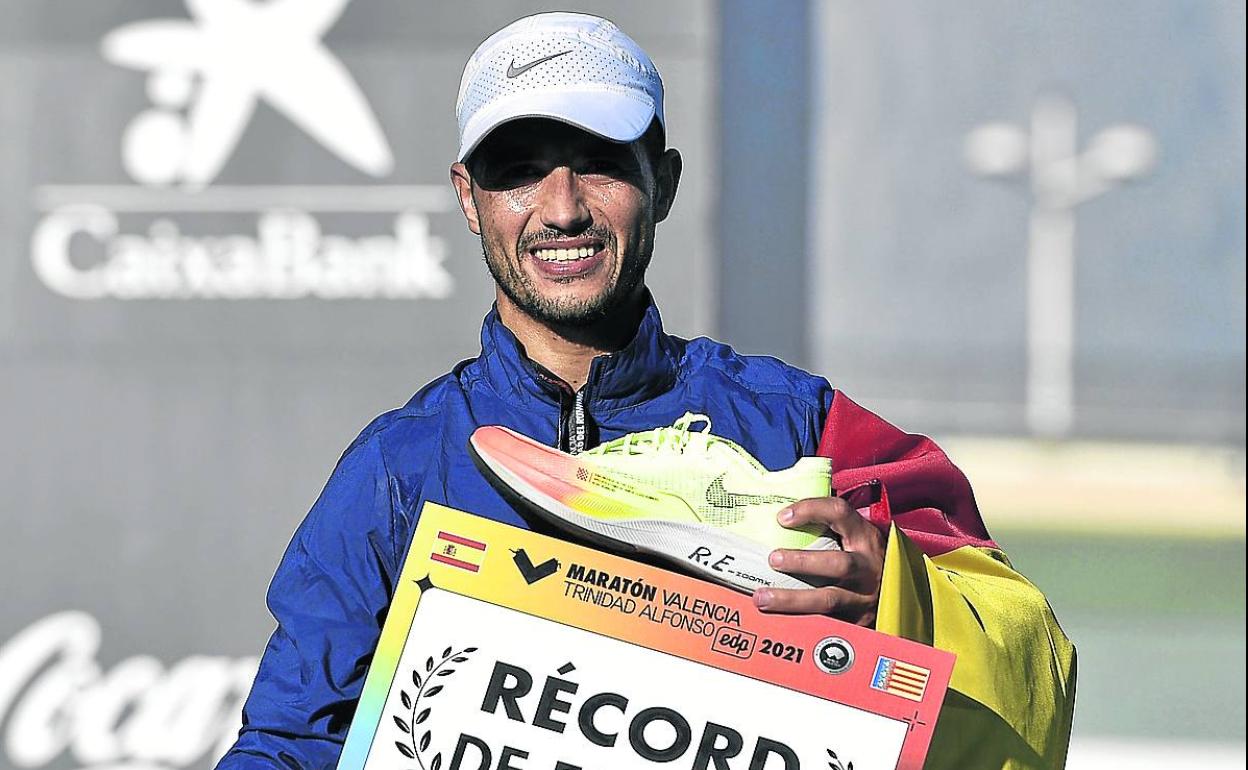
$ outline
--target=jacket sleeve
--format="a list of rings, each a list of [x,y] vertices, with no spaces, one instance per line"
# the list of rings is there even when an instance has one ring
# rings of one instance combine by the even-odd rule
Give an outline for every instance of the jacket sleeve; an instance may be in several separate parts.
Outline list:
[[[243,725],[236,743],[219,762],[217,770],[241,770],[245,768],[332,768],[337,762],[390,601],[409,527],[396,514],[391,481],[375,437],[358,439],[344,454],[323,491],[291,541],[270,585],[266,603],[278,624],[264,652],[257,676],[243,710]]]
[[[885,532],[888,539],[876,629],[956,653],[957,659],[925,767],[929,770],[1063,769],[1073,716],[1076,670],[1076,651],[1059,626],[1043,594],[1015,570],[984,528],[967,479],[929,438],[904,433],[837,393],[821,441],[819,454],[832,457],[836,489]]]

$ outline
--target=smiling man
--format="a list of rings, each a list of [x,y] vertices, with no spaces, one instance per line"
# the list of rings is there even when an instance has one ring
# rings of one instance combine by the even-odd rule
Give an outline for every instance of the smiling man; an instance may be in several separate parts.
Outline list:
[[[764,611],[825,614],[952,649],[960,655],[962,700],[946,704],[943,767],[1052,767],[1064,757],[1073,687],[1073,653],[1037,591],[1011,571],[980,522],[966,481],[931,442],[899,432],[833,390],[826,380],[767,357],[744,356],[707,338],[687,340],[667,334],[644,282],[660,225],[675,201],[682,168],[680,152],[666,147],[663,82],[647,54],[610,21],[580,14],[552,13],[520,19],[484,41],[465,67],[456,108],[461,144],[450,174],[467,225],[481,240],[485,262],[496,283],[496,303],[481,327],[481,353],[421,389],[406,405],[374,420],[345,452],[325,488],[294,537],[270,586],[268,604],[278,622],[244,711],[244,729],[220,768],[331,767],[340,753],[419,513],[426,502],[436,502],[524,528],[528,524],[473,465],[468,437],[482,425],[500,425],[572,454],[627,434],[668,426],[693,411],[773,472],[815,453],[831,457],[838,496],[803,499],[780,512],[782,526],[830,528],[843,550],[773,550],[769,562],[777,571],[815,577],[822,588],[758,589],[753,600]]]
[[[655,225],[666,217],[674,199],[682,165],[677,150],[663,150],[663,130],[657,119],[642,137],[632,142],[612,141],[550,118],[521,118],[499,126],[463,161],[454,164],[450,173],[470,229],[482,238],[484,258],[497,286],[497,310],[504,325],[519,337],[533,361],[549,361],[565,383],[576,389],[584,385],[592,356],[621,348],[633,335],[645,303],[644,279],[654,246]]]

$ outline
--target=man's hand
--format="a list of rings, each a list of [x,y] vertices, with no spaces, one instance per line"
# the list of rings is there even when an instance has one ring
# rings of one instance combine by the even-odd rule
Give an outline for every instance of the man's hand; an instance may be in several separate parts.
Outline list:
[[[879,593],[886,549],[884,534],[839,497],[803,499],[781,511],[777,520],[785,527],[794,528],[809,524],[823,525],[840,536],[843,550],[808,551],[779,548],[770,554],[769,563],[776,571],[822,578],[830,585],[809,589],[758,589],[753,596],[755,603],[762,611],[795,614],[827,614],[842,620],[869,627],[874,625],[878,609]]]

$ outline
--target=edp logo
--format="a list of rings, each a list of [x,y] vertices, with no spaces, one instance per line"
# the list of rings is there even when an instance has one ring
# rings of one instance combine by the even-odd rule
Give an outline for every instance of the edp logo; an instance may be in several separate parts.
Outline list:
[[[711,650],[742,659],[747,659],[753,655],[757,639],[756,635],[733,627],[722,626],[717,629]]]

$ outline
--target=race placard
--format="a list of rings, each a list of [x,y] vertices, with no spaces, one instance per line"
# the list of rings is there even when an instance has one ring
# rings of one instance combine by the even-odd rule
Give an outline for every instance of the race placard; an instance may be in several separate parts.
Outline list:
[[[651,770],[657,766],[682,770],[892,770],[921,768],[953,666],[952,654],[824,617],[763,615],[743,593],[430,503],[423,510],[338,767],[344,770]]]

